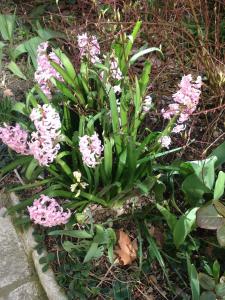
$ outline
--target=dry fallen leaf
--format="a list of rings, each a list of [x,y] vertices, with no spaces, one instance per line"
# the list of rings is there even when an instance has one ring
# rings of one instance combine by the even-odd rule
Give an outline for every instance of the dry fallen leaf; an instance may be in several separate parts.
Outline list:
[[[5,89],[3,92],[3,96],[6,97],[12,97],[14,95],[11,89]]]
[[[127,234],[122,230],[119,230],[117,234],[118,238],[117,247],[116,245],[115,252],[118,257],[120,264],[124,265],[128,265],[130,264],[136,259],[137,255],[137,249],[138,249],[136,240],[131,241],[131,240]]]

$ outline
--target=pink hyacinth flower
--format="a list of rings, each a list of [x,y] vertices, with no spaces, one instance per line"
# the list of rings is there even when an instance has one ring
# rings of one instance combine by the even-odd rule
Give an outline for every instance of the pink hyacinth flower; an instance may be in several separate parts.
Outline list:
[[[91,136],[86,135],[79,138],[80,139],[79,144],[79,149],[82,155],[82,159],[84,164],[91,168],[93,168],[100,163],[101,159],[101,154],[104,148],[103,147],[101,144],[101,140],[99,138],[97,133],[95,133]]]
[[[4,144],[5,144],[10,148],[16,152],[23,155],[29,155],[30,153],[28,145],[28,132],[22,129],[19,124],[14,125],[16,126],[5,125],[4,127],[0,127],[0,138]]]
[[[30,151],[32,154],[38,161],[41,166],[47,166],[52,163],[57,155],[60,148],[58,141],[60,137],[61,131],[61,125],[60,116],[52,106],[47,104],[42,105],[44,106],[39,106],[33,109],[30,115],[30,119],[33,121],[37,131],[36,132],[32,132],[31,136],[31,140],[29,143]]]
[[[162,114],[165,120],[166,119],[170,119],[174,116],[179,114],[179,117],[176,125],[174,129],[173,128],[173,132],[177,133],[182,131],[185,127],[184,123],[188,120],[191,115],[196,109],[199,102],[199,100],[201,93],[201,87],[202,83],[201,78],[199,75],[194,83],[191,74],[188,75],[184,75],[179,85],[179,90],[172,96],[174,100],[174,103],[170,104],[168,109],[162,109]]]
[[[81,59],[84,57],[88,58],[93,64],[97,62],[100,62],[99,56],[100,54],[100,47],[96,37],[94,36],[88,36],[87,33],[83,33],[83,34],[77,36],[79,50]]]
[[[51,93],[51,84],[50,79],[53,77],[60,81],[64,81],[63,80],[61,76],[51,65],[50,60],[51,60],[55,62],[61,66],[61,62],[54,52],[47,54],[48,42],[44,42],[39,45],[37,51],[37,69],[34,76],[36,81],[39,85],[45,95],[46,95],[50,100],[52,96]]]
[[[159,141],[162,147],[167,148],[168,149],[171,143],[171,138],[168,136],[164,136],[160,138]]]
[[[47,227],[51,227],[59,225],[66,224],[69,220],[71,213],[68,209],[66,213],[63,209],[54,198],[49,198],[48,196],[42,195],[41,195],[39,199],[36,199],[33,203],[33,205],[27,208],[30,216],[30,219],[33,220],[35,224],[38,224]]]

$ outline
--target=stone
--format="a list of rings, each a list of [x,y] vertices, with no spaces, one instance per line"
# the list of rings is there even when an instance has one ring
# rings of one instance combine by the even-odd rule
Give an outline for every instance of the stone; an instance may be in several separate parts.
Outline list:
[[[29,282],[20,286],[14,290],[10,293],[9,294],[5,300],[42,300],[44,299],[40,292],[39,291],[38,286],[33,282]]]
[[[68,300],[68,299],[64,292],[57,283],[53,272],[50,268],[45,272],[42,271],[42,267],[39,262],[40,259],[44,253],[41,255],[38,254],[37,251],[33,251],[32,255],[36,271],[38,275],[39,279],[46,294],[48,299],[51,300]]]
[[[31,273],[27,260],[27,258],[22,245],[18,238],[17,234],[9,217],[0,217],[0,249],[1,253],[0,268],[0,288],[3,288],[9,285],[11,285],[17,282],[21,282],[21,280],[24,280],[29,277]]]
[[[3,208],[0,208],[0,217],[4,217],[7,213],[7,209],[5,207],[1,207]],[[0,300],[1,300],[1,299],[0,298]]]

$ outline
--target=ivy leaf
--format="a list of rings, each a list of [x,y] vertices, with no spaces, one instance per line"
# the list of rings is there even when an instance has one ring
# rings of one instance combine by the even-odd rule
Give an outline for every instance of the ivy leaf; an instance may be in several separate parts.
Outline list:
[[[195,224],[196,218],[196,213],[198,209],[197,207],[186,212],[177,222],[174,229],[173,234],[174,242],[177,248],[184,242],[187,236],[191,231],[194,224]]]
[[[206,291],[202,293],[200,297],[200,300],[216,300],[217,299],[215,293],[214,293],[210,291]]]
[[[206,274],[202,273],[199,273],[198,278],[199,278],[199,282],[202,288],[206,290],[213,290],[215,287],[215,283],[214,279]]]
[[[213,204],[207,204],[199,209],[197,212],[197,225],[201,228],[212,230],[214,230],[216,229],[225,223],[225,218],[224,218],[220,215],[216,209]]]
[[[221,226],[217,229],[217,238],[220,245],[220,246],[225,247],[225,224]]]
[[[214,193],[214,200],[219,200],[222,196],[224,192],[225,182],[225,173],[221,171],[220,171],[218,175],[218,177],[215,184]]]

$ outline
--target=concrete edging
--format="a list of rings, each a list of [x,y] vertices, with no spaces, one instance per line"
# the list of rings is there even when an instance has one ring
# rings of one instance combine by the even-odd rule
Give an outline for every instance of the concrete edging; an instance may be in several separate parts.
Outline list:
[[[41,284],[49,300],[68,300],[68,299],[61,287],[57,284],[53,271],[50,267],[46,272],[41,271],[43,266],[39,263],[40,258],[48,254],[45,250],[41,255],[34,249],[34,248],[36,244],[35,240],[32,234],[33,230],[31,226],[28,230],[20,233],[22,240],[24,244],[25,250],[28,256],[32,259],[33,263]],[[9,195],[11,203],[14,205],[19,203],[19,200],[15,193],[10,193]]]

